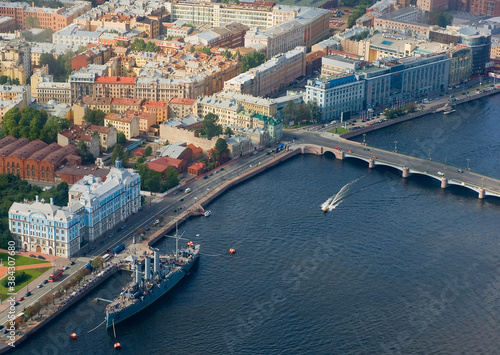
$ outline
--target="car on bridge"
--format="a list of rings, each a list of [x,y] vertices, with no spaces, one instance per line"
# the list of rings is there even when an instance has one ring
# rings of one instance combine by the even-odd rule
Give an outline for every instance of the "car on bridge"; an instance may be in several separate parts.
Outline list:
[[[444,173],[440,171],[439,171],[436,173],[440,176],[444,176]]]

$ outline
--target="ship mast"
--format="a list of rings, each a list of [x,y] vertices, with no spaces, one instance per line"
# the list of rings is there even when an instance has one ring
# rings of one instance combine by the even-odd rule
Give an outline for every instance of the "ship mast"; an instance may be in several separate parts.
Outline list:
[[[175,235],[176,243],[176,262],[178,259],[178,239],[179,241],[178,234],[178,223],[177,225],[178,220],[176,218],[176,231]]]

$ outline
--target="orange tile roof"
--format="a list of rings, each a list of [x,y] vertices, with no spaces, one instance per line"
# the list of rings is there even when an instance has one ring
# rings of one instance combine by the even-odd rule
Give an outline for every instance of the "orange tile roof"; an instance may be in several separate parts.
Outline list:
[[[203,169],[206,168],[206,164],[205,164],[201,162],[196,162],[198,163],[195,163],[188,167],[188,169],[192,169],[198,171]]]
[[[183,161],[179,159],[171,158],[167,156],[163,157],[155,160],[148,163],[148,167],[153,170],[160,172],[162,172],[166,170],[168,166],[172,166],[178,170]]]
[[[187,147],[191,150],[193,154],[195,154],[203,152],[203,149],[199,147],[194,146],[192,143],[188,144]]]
[[[192,105],[197,101],[194,99],[184,98],[180,98],[174,97],[176,98],[172,98],[169,103],[172,104],[183,104]]]
[[[110,83],[129,84],[135,84],[137,78],[133,77],[113,77],[105,76],[101,76],[95,79],[95,83]]]
[[[124,105],[139,106],[143,100],[142,99],[128,98],[114,98],[111,100],[111,104],[114,105]]]
[[[141,106],[146,107],[152,107],[167,108],[168,106],[168,101],[147,101]]]
[[[88,104],[96,104],[107,105],[111,104],[112,99],[107,97],[99,97],[83,96],[82,99],[83,103]]]

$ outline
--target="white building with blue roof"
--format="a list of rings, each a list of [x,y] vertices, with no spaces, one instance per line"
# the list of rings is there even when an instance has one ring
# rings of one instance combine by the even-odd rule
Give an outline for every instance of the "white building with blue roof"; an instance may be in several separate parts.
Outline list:
[[[60,256],[68,258],[75,254],[80,248],[80,244],[82,240],[84,224],[84,210],[81,204],[75,203],[70,206],[61,207],[53,204],[52,198],[49,203],[36,196],[36,200],[29,202],[26,200],[22,203],[14,202],[9,210],[9,228],[18,248],[23,249],[29,252],[37,252],[49,255]]]
[[[77,202],[82,205],[84,209],[85,239],[91,242],[95,240],[116,226],[117,224],[122,223],[132,214],[137,212],[141,206],[140,185],[140,176],[131,169],[127,169],[121,168],[121,162],[117,161],[115,167],[111,168],[105,180],[91,175],[86,176],[71,186],[69,190],[69,204]]]

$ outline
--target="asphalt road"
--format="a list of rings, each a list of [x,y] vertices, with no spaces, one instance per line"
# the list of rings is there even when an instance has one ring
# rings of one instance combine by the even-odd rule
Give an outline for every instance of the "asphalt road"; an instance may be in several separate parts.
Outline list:
[[[207,174],[207,179],[201,178],[178,188],[181,189],[190,188],[191,192],[187,193],[183,192],[171,193],[156,203],[150,202],[144,205],[142,211],[130,216],[123,231],[117,231],[122,224],[118,224],[112,231],[108,232],[106,237],[102,237],[97,241],[83,247],[81,253],[86,255],[73,259],[76,263],[65,270],[61,279],[53,283],[44,284],[42,288],[37,288],[39,280],[28,285],[28,289],[32,292],[31,296],[24,298],[16,308],[16,315],[22,313],[23,309],[33,304],[56,288],[60,288],[66,281],[74,277],[80,269],[95,257],[104,255],[107,249],[111,249],[119,243],[127,244],[127,249],[115,258],[121,258],[138,251],[134,247],[132,242],[138,228],[151,228],[147,233],[151,234],[158,229],[152,226],[160,213],[166,221],[175,218],[182,210],[190,208],[193,204],[226,181],[236,177],[255,166],[274,159],[273,155],[268,155],[266,149],[230,162],[223,166],[223,170],[217,169],[218,173]],[[8,315],[8,308],[0,313],[0,324],[6,324]],[[21,294],[24,295],[27,289],[23,287]],[[107,237],[113,232],[112,238]]]

